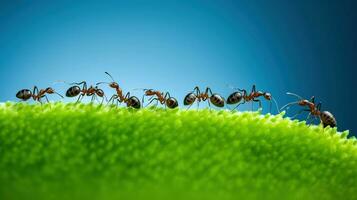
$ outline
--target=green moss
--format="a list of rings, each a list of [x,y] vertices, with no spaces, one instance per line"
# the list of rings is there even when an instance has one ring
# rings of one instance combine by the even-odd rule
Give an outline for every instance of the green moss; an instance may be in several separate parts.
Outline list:
[[[357,184],[357,143],[355,138],[347,139],[348,132],[341,133],[329,128],[324,129],[320,126],[307,126],[305,122],[293,121],[280,115],[262,115],[257,112],[237,112],[233,113],[228,111],[144,109],[140,110],[92,105],[55,103],[41,106],[37,105],[7,103],[0,106],[0,199],[62,199],[76,197],[84,198],[88,197],[102,199],[151,197],[155,198],[171,196],[180,197],[209,197],[213,199],[227,199],[241,197],[245,199],[340,199],[355,199]]]

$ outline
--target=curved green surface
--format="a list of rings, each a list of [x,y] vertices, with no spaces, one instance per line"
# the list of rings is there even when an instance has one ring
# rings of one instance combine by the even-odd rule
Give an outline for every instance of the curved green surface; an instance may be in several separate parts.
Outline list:
[[[233,199],[316,199],[355,199],[357,187],[357,143],[355,138],[347,139],[348,132],[341,133],[329,128],[324,129],[320,126],[306,126],[305,122],[293,121],[280,115],[261,115],[257,112],[237,112],[233,113],[228,111],[144,109],[140,110],[92,105],[58,103],[43,105],[34,105],[7,103],[0,106],[0,199],[89,199],[152,199],[174,197],[178,198]]]

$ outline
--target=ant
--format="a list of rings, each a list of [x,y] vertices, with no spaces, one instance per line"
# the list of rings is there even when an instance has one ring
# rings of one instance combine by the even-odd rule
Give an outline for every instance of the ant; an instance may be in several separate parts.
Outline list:
[[[187,94],[184,99],[184,105],[189,105],[188,110],[197,99],[197,108],[199,108],[199,102],[208,100],[208,104],[210,108],[210,102],[214,105],[218,107],[224,107],[225,101],[223,97],[218,94],[214,93],[214,95],[209,87],[207,87],[204,93],[201,93],[199,88],[200,87],[196,86],[193,91]]]
[[[239,104],[231,110],[235,110],[239,105],[244,104],[247,102],[252,102],[252,111],[253,109],[253,102],[258,102],[259,104],[259,108],[263,107],[262,106],[261,100],[257,99],[258,97],[263,96],[266,100],[270,101],[270,113],[271,111],[272,104],[271,100],[273,100],[276,106],[278,112],[280,112],[276,101],[272,96],[270,93],[266,92],[256,91],[256,86],[254,85],[253,84],[251,92],[248,94],[246,90],[243,89],[233,88],[238,90],[229,95],[229,96],[226,103],[229,104]],[[240,101],[244,100],[243,101],[243,102]]]
[[[63,98],[63,96],[56,92],[50,87],[47,87],[49,88],[39,90],[37,87],[38,86],[34,86],[32,93],[31,91],[27,89],[23,89],[17,92],[16,97],[24,101],[26,101],[30,99],[32,97],[34,101],[37,101],[41,103],[42,104],[41,98],[45,97],[47,102],[49,102],[49,101],[46,94],[56,94]]]
[[[308,116],[306,120],[306,121],[310,119],[311,116],[314,116],[313,121],[317,117],[319,118],[321,123],[322,123],[324,128],[328,126],[332,127],[332,128],[337,126],[337,124],[336,120],[332,114],[328,111],[321,111],[321,102],[319,102],[316,106],[315,102],[315,98],[313,95],[310,100],[311,101],[302,98],[302,97],[298,95],[293,93],[287,92],[288,95],[291,95],[296,97],[299,98],[299,101],[293,102],[287,104],[280,109],[282,109],[286,108],[289,109],[291,105],[293,105],[297,104],[304,107],[306,106],[309,108],[300,110],[297,114],[292,117],[293,118],[305,111],[309,112]]]
[[[90,86],[88,89],[86,81],[83,81],[79,83],[72,83],[69,85],[75,85],[71,87],[66,91],[66,96],[69,97],[74,97],[79,95],[77,102],[81,101],[82,100],[84,96],[92,96],[91,101],[92,102],[93,102],[97,95],[98,96],[102,98],[102,100],[101,105],[103,102],[105,97],[106,100],[106,97],[103,90],[98,88],[96,85],[96,87]],[[78,87],[83,84],[82,88]]]
[[[108,102],[112,102],[113,105],[114,100],[117,100],[117,106],[118,104],[123,102],[127,104],[127,107],[132,107],[138,109],[141,107],[141,104],[139,99],[135,96],[130,96],[130,92],[127,92],[127,93],[124,97],[122,89],[120,88],[118,83],[114,81],[113,77],[107,72],[105,72],[112,80],[113,81],[109,83],[107,82],[102,82],[95,84],[98,85],[104,83],[108,84],[110,87],[115,89],[116,90],[116,94],[112,95],[112,96]]]
[[[164,93],[156,90],[150,89],[144,89],[145,93],[142,98],[142,104],[144,104],[144,97],[147,96],[151,96],[148,101],[150,102],[147,105],[147,106],[153,102],[155,99],[156,101],[156,106],[160,101],[160,104],[163,104],[168,107],[172,109],[178,107],[178,101],[173,97],[171,97],[169,92]]]

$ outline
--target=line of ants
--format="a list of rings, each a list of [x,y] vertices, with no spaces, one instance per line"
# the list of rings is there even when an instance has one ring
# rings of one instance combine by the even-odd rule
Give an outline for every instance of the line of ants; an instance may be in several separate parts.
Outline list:
[[[184,97],[183,104],[189,108],[197,101],[197,109],[201,101],[207,101],[209,107],[210,109],[212,104],[220,109],[226,105],[235,105],[232,111],[237,109],[240,105],[251,102],[252,108],[253,111],[253,103],[258,103],[261,110],[263,104],[259,98],[262,97],[270,103],[270,113],[273,101],[279,114],[281,110],[288,110],[293,105],[298,105],[303,107],[293,118],[299,115],[303,112],[307,112],[309,113],[306,121],[318,118],[324,127],[334,127],[338,125],[333,115],[328,111],[321,111],[321,101],[316,105],[314,96],[309,101],[296,94],[288,92],[287,94],[297,97],[300,100],[286,104],[280,110],[276,101],[269,92],[257,91],[254,84],[250,92],[244,89],[233,88],[235,91],[228,96],[226,100],[219,94],[213,93],[210,87],[207,87],[203,93],[201,92],[199,87],[196,87]],[[110,78],[112,82],[100,82],[88,87],[86,82],[84,81],[77,83],[70,83],[71,87],[67,89],[65,96],[71,98],[79,96],[78,97],[76,102],[80,102],[84,96],[91,96],[91,102],[98,99],[98,97],[102,98],[101,104],[103,104],[104,100],[109,104],[114,104],[115,102],[117,106],[122,103],[125,103],[127,107],[138,109],[144,106],[145,97],[149,97],[147,105],[145,107],[150,105],[155,101],[157,106],[159,103],[164,106],[173,109],[178,107],[178,103],[177,99],[171,96],[169,92],[163,92],[152,89],[143,89],[144,93],[141,101],[135,96],[131,96],[129,91],[125,94],[119,85],[108,72],[105,72]],[[48,103],[47,94],[56,94],[63,98],[65,98],[50,87],[39,90],[35,85],[32,92],[28,89],[23,89],[17,92],[16,97],[23,101],[26,101],[32,98],[35,101],[42,103],[44,97]],[[115,90],[115,95],[114,93],[108,101],[103,90],[97,87],[102,84],[106,84],[111,88]]]

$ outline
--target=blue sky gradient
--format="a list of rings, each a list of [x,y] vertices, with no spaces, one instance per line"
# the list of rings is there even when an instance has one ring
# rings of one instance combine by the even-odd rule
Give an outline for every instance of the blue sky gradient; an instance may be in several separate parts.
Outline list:
[[[0,1],[0,82],[3,87],[0,94],[0,101],[17,101],[15,93],[22,88],[43,87],[52,86],[63,94],[68,86],[64,84],[54,83],[57,79],[70,82],[86,80],[90,84],[109,80],[104,71],[110,72],[125,91],[130,91],[141,97],[142,91],[132,89],[139,88],[152,88],[168,91],[179,100],[181,107],[183,97],[197,85],[203,88],[209,86],[216,92],[226,97],[233,91],[226,85],[249,89],[255,83],[259,90],[271,92],[281,106],[295,99],[286,95],[287,91],[295,92],[308,99],[313,95],[324,104],[322,108],[333,113],[338,121],[340,130],[350,129],[356,136],[357,126],[354,122],[356,112],[355,99],[357,48],[356,30],[357,6],[353,1],[301,1],[295,2],[279,0],[268,1],[101,1]],[[103,86],[108,95],[113,92],[107,87]],[[251,105],[240,107],[244,110],[249,109]],[[269,104],[265,103],[264,107],[268,110]],[[75,101],[75,99],[65,99],[64,101]],[[51,100],[59,100],[53,96]]]

